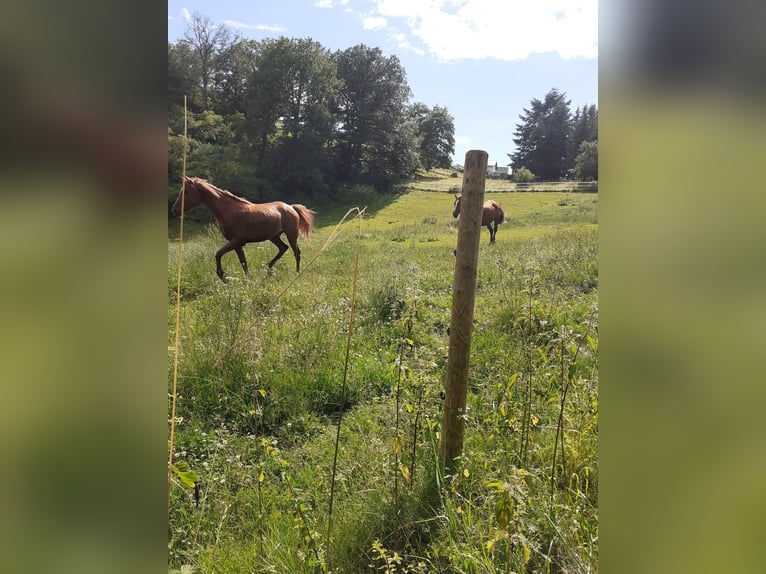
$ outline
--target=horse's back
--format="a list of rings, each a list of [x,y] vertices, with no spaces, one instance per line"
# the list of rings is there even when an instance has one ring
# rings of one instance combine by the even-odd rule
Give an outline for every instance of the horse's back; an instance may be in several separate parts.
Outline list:
[[[280,201],[265,203],[251,203],[240,206],[236,216],[231,218],[227,225],[227,233],[223,233],[227,238],[232,235],[246,242],[258,242],[265,241],[277,236],[283,232],[283,215],[285,211],[284,206],[290,207]]]
[[[314,212],[300,205],[291,205],[281,201],[274,201],[265,203],[251,203],[240,205],[236,215],[229,218],[226,225],[222,225],[222,231],[227,239],[237,238],[247,242],[258,242],[268,240],[278,236],[284,232],[289,238],[298,234],[307,236],[311,228]]]
[[[486,200],[483,206],[482,215],[482,225],[487,225],[494,222],[502,223],[504,219],[504,213],[501,206],[493,200]]]
[[[286,218],[297,218],[297,213],[292,206],[282,201],[275,201],[264,203],[252,203],[248,205],[246,210],[251,216],[256,218],[263,223],[270,221],[278,221]]]

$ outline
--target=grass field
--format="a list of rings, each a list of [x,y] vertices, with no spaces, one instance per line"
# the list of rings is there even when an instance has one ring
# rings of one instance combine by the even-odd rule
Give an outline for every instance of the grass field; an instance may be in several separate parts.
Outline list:
[[[184,234],[178,389],[174,459],[181,470],[187,465],[199,481],[197,495],[176,476],[171,490],[168,569],[205,572],[595,572],[598,568],[597,194],[492,192],[506,211],[508,222],[500,227],[495,246],[484,229],[481,239],[464,454],[454,474],[444,475],[436,461],[446,360],[457,226],[451,215],[453,198],[449,187],[439,192],[417,190],[382,199],[362,192],[318,209],[315,229],[308,241],[301,239],[303,273],[295,280],[293,255],[288,251],[269,277],[264,267],[276,249],[269,243],[246,246],[251,275],[245,279],[233,252],[222,261],[230,282],[224,286],[215,275],[213,254],[224,242],[214,226],[190,225]],[[333,243],[325,245],[347,208],[368,207],[362,220],[355,311],[345,389],[343,378],[359,220],[344,224]],[[178,221],[170,220],[168,262],[169,382],[172,378]],[[342,414],[331,529],[328,538],[329,502],[336,424]]]
[[[573,182],[569,181],[555,182],[545,182],[517,183],[510,180],[497,178],[498,179],[487,179],[485,183],[485,193],[490,194],[508,192],[519,192],[523,191],[540,192],[569,192],[574,191],[597,192],[597,182]],[[429,172],[420,172],[416,178],[406,186],[409,190],[460,193],[462,185],[462,173],[454,172],[445,169],[436,169]],[[452,177],[453,172],[456,177]]]

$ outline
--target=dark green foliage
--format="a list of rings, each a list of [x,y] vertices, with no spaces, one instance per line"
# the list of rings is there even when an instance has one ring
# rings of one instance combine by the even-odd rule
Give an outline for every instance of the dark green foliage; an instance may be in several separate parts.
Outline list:
[[[582,181],[593,180],[598,180],[598,141],[583,141],[580,145],[579,152],[575,160],[573,172],[575,178]]]
[[[580,152],[582,142],[597,142],[598,138],[598,111],[595,105],[577,107],[572,118],[571,125],[571,129],[572,133],[570,141],[569,162],[573,168],[577,157]]]
[[[409,110],[409,115],[416,123],[419,142],[420,165],[427,171],[437,168],[451,168],[451,156],[454,152],[454,119],[445,107],[436,106],[432,109],[421,103],[414,103]],[[452,177],[457,177],[456,172]]]
[[[385,57],[379,49],[360,45],[332,54],[318,43],[308,39],[275,38],[258,42],[237,37],[224,26],[214,27],[207,18],[196,13],[183,40],[168,47],[169,155],[168,175],[171,182],[179,181],[183,155],[183,99],[186,95],[189,113],[187,173],[210,179],[217,185],[253,200],[281,199],[306,202],[330,196],[341,185],[368,184],[384,194],[414,174],[418,167],[448,166],[454,149],[454,124],[448,109],[437,106],[432,110],[421,104],[409,107],[410,92],[405,71],[395,56]]]
[[[252,144],[249,149],[259,174],[268,181],[276,194],[289,201],[325,195],[332,180],[331,162],[328,144],[332,136],[334,120],[330,105],[339,86],[334,63],[328,51],[319,44],[310,40],[282,38],[262,41],[255,63],[255,69],[248,79],[248,89],[244,95],[247,135]]]
[[[513,140],[517,147],[513,155],[508,153],[516,182],[521,181],[516,174],[524,168],[528,169],[535,177],[543,181],[555,181],[570,177],[577,179],[597,179],[590,164],[586,168],[582,168],[575,172],[577,158],[581,151],[581,143],[586,142],[598,142],[598,112],[595,105],[578,107],[572,116],[566,95],[554,88],[541,100],[532,98],[529,109],[525,108],[520,117],[521,123],[517,124]]]
[[[168,62],[167,66],[168,88],[168,101],[170,110],[176,109],[183,106],[184,96],[187,96],[187,104],[190,109],[196,109],[195,103],[196,83],[195,76],[197,72],[192,48],[186,42],[168,43]]]
[[[542,101],[533,97],[530,107],[520,115],[521,123],[516,126],[514,141],[518,149],[510,156],[513,169],[526,167],[543,181],[555,181],[566,176],[570,134],[570,123],[569,100],[566,100],[566,95],[553,88]]]
[[[418,165],[415,127],[406,116],[406,106],[411,94],[406,78],[406,73],[396,56],[384,57],[380,49],[358,45],[333,55],[341,85],[336,97],[337,120],[340,126],[336,134],[337,141],[335,155],[336,175],[342,181],[356,181],[365,182],[388,189],[395,183],[405,179],[413,174]]]

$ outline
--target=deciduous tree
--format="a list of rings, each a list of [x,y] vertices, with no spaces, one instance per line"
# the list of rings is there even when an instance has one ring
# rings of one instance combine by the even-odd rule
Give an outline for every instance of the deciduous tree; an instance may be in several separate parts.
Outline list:
[[[454,119],[446,107],[436,106],[432,109],[421,103],[417,103],[410,107],[409,115],[416,121],[420,164],[426,171],[435,168],[449,168],[451,164],[451,157],[454,152],[455,141],[454,136]]]
[[[230,29],[225,25],[214,25],[209,18],[196,12],[192,16],[183,37],[183,42],[189,46],[196,59],[197,82],[201,92],[201,111],[207,111],[209,103],[209,90],[215,70],[216,58],[221,54],[226,52],[234,41],[234,37]]]
[[[213,85],[216,103],[216,112],[226,115],[241,112],[245,107],[244,97],[248,82],[255,71],[257,59],[260,49],[260,43],[254,40],[239,39],[218,55],[216,70],[213,77]]]
[[[336,98],[336,110],[338,114],[336,154],[336,166],[339,177],[345,181],[368,181],[385,186],[406,177],[414,171],[411,161],[400,161],[395,158],[398,152],[409,158],[417,143],[409,138],[416,133],[404,124],[408,122],[404,109],[412,93],[407,83],[405,71],[396,56],[385,57],[379,48],[370,48],[364,45],[358,45],[343,51],[335,52],[334,57],[342,84]]]
[[[266,40],[261,45],[255,69],[250,79],[245,98],[248,131],[256,145],[257,157],[261,172],[272,180],[276,188],[286,193],[300,192],[311,194],[316,193],[319,182],[330,176],[332,170],[329,158],[329,144],[332,137],[335,119],[330,105],[339,86],[334,60],[322,45],[309,39],[289,39],[283,37],[275,40]]]

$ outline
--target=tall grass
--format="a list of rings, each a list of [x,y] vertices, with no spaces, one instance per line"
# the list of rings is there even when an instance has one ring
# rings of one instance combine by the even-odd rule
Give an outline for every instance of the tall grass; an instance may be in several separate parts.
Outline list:
[[[223,243],[214,228],[201,228],[184,247],[178,400],[175,460],[186,462],[201,477],[199,504],[180,482],[173,487],[170,513],[169,568],[193,567],[202,572],[362,572],[596,572],[598,561],[598,415],[597,196],[588,194],[493,194],[510,215],[492,247],[482,235],[469,383],[465,453],[453,475],[441,475],[436,456],[447,348],[456,226],[451,216],[451,194],[411,192],[376,206],[363,223],[357,291],[357,316],[353,327],[346,393],[341,393],[356,233],[351,225],[281,297],[277,296],[294,277],[291,264],[277,265],[271,277],[264,270],[274,248],[269,243],[246,246],[252,274],[244,278],[235,256],[223,263],[231,282],[224,286],[215,275],[213,254]],[[343,412],[331,539],[325,536],[336,419]],[[335,222],[326,222],[301,247],[306,262],[322,247]],[[169,242],[168,290],[175,289],[175,243]],[[169,296],[169,319],[175,298]]]

